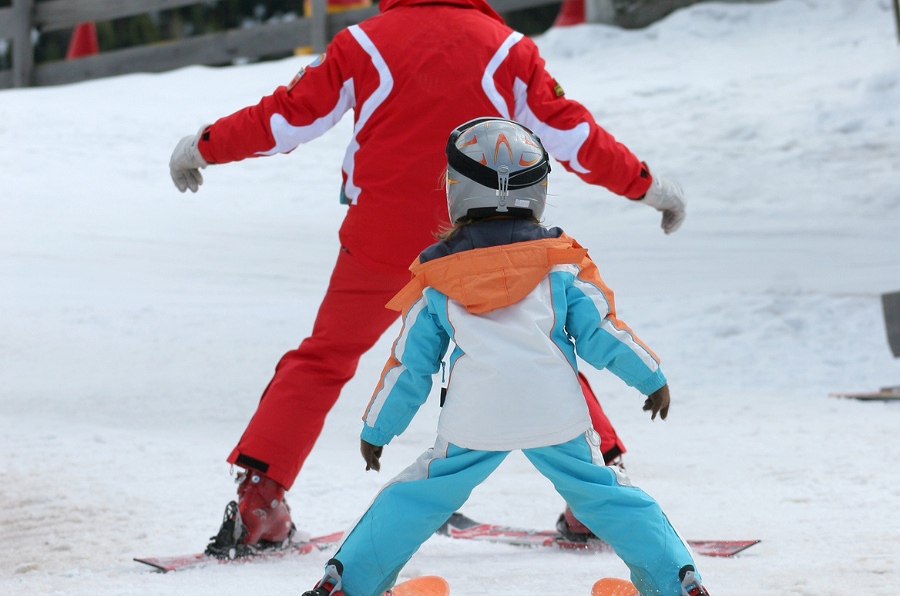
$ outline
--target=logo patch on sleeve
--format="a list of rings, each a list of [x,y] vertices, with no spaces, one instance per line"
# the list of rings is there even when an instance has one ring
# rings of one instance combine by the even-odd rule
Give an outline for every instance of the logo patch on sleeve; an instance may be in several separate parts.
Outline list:
[[[556,96],[558,97],[562,97],[565,93],[563,89],[559,83],[554,80],[554,85],[553,90]]]
[[[322,53],[312,62],[306,66],[300,69],[300,70],[293,78],[287,86],[287,91],[291,91],[296,85],[303,77],[306,73],[307,69],[315,67],[323,63],[325,59],[325,55],[326,54]]]

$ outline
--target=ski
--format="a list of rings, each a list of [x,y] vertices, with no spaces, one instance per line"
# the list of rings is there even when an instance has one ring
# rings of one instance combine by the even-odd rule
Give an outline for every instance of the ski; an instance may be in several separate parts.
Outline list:
[[[439,576],[418,576],[399,583],[385,593],[385,596],[449,596],[450,592],[450,588],[448,582],[443,578]]]
[[[285,548],[260,551],[250,555],[236,558],[220,558],[201,553],[161,557],[134,558],[134,561],[150,566],[158,571],[165,572],[176,571],[212,563],[227,564],[242,563],[264,559],[282,558],[291,556],[308,554],[314,550],[325,550],[336,545],[342,539],[343,531],[311,538],[305,541],[293,543]]]
[[[891,401],[900,400],[900,386],[891,386],[889,387],[883,387],[879,390],[875,391],[857,392],[846,392],[830,393],[830,397],[849,398],[865,401]]]
[[[591,596],[640,596],[640,593],[632,583],[626,580],[617,578],[603,578],[595,582],[592,587]]]
[[[556,530],[536,530],[480,523],[460,513],[454,513],[437,532],[455,539],[471,539],[505,543],[518,546],[551,547],[566,550],[577,550],[597,552],[612,552],[611,545],[597,538],[591,537],[584,541],[567,539]],[[760,540],[689,540],[688,543],[696,554],[717,557],[730,557],[760,542]]]

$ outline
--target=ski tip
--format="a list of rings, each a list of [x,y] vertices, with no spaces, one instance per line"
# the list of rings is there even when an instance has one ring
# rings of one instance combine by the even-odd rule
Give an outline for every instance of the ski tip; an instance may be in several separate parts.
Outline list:
[[[443,577],[431,575],[415,577],[397,584],[384,595],[387,596],[449,596],[450,592],[450,588],[449,584]]]
[[[134,557],[133,561],[144,564],[149,566],[155,570],[164,573],[173,570],[164,564],[158,562],[154,559],[150,558],[142,558]]]
[[[591,596],[640,596],[639,592],[633,584],[626,580],[618,578],[603,578],[595,582],[592,587]]]
[[[706,556],[715,557],[731,557],[761,542],[758,538],[750,540],[739,540],[707,541],[689,540],[688,543],[694,553]]]
[[[880,400],[887,401],[900,400],[900,385],[896,386],[885,386],[876,390],[849,392],[837,392],[829,393],[829,397],[849,398],[867,401],[870,400]]]

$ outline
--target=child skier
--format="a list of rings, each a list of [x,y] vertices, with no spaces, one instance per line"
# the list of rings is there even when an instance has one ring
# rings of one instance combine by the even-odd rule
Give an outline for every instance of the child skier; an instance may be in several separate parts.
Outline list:
[[[482,117],[459,126],[448,140],[447,197],[451,228],[412,265],[413,279],[387,306],[402,311],[402,329],[363,418],[361,450],[368,469],[379,469],[383,446],[404,430],[428,395],[451,339],[455,346],[449,358],[450,375],[433,447],[383,488],[328,564],[324,578],[303,596],[379,596],[394,584],[400,571],[417,549],[466,501],[471,491],[495,470],[511,450],[520,450],[552,483],[580,521],[609,544],[630,568],[632,581],[643,595],[706,596],[690,552],[655,501],[617,470],[604,464],[578,380],[576,354],[598,369],[606,368],[647,396],[643,409],[665,420],[669,405],[669,389],[656,356],[616,316],[613,297],[586,251],[559,229],[540,225],[547,197],[548,156],[537,136],[514,121]]]

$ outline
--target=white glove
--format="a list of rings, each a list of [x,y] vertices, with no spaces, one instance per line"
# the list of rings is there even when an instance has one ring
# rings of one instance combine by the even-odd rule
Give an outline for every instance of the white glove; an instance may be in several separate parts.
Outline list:
[[[180,192],[185,192],[188,188],[195,193],[203,182],[203,178],[199,170],[209,165],[199,152],[198,143],[203,132],[209,125],[203,125],[196,135],[187,136],[181,139],[176,146],[170,159],[170,171],[173,182]]]
[[[678,230],[686,216],[686,203],[683,191],[678,183],[661,177],[654,176],[653,181],[645,196],[641,201],[663,213],[661,226],[665,233],[669,234]]]

